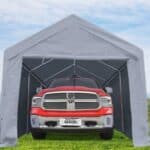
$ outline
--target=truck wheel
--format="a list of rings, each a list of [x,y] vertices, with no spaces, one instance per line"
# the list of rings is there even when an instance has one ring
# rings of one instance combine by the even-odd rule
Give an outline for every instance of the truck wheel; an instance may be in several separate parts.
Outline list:
[[[107,129],[101,132],[100,131],[100,135],[101,139],[108,140],[112,139],[113,135],[113,128],[109,128],[111,129]]]
[[[46,137],[46,133],[45,132],[32,130],[31,132],[33,139],[45,139]]]

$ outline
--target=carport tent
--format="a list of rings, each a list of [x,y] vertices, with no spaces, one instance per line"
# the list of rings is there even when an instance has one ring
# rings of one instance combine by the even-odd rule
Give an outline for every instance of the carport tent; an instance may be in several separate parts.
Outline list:
[[[83,20],[76,16],[72,15],[50,27],[15,45],[5,51],[4,60],[3,77],[2,94],[0,106],[0,146],[4,146],[15,145],[18,137],[26,133],[30,132],[30,119],[29,115],[32,97],[36,92],[36,88],[40,86],[46,89],[54,78],[67,77],[77,73],[78,76],[92,78],[98,82],[99,88],[103,88],[109,86],[113,88],[112,98],[114,107],[114,120],[115,128],[124,133],[129,137],[131,137],[135,146],[140,146],[149,144],[148,143],[147,106],[145,84],[144,64],[142,51],[138,48],[130,44]]]

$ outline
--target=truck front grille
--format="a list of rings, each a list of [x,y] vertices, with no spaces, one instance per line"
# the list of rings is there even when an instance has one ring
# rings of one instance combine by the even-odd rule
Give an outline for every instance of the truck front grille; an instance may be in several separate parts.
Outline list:
[[[78,109],[95,109],[99,107],[99,103],[97,102],[75,102],[75,108]]]
[[[43,107],[44,109],[53,110],[77,110],[96,109],[100,107],[99,101],[98,100],[98,96],[94,93],[82,92],[84,93],[80,92],[75,91],[75,92],[53,93],[46,94],[43,98]]]
[[[67,109],[67,107],[66,102],[44,102],[43,105],[44,108],[47,109]]]

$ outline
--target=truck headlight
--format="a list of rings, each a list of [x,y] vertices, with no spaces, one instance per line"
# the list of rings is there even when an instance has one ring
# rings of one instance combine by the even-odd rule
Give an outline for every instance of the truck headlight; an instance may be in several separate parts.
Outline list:
[[[102,97],[101,99],[100,97],[100,102],[101,106],[106,107],[112,107],[112,101],[110,97]]]
[[[32,106],[36,107],[40,107],[41,105],[41,101],[42,101],[41,97],[34,97],[32,100]]]

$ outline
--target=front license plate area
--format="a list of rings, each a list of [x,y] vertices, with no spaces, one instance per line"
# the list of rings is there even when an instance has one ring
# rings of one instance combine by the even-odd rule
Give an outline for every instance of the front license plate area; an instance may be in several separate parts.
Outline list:
[[[71,118],[63,118],[65,119],[60,119],[60,125],[63,126],[81,126],[81,119]]]

